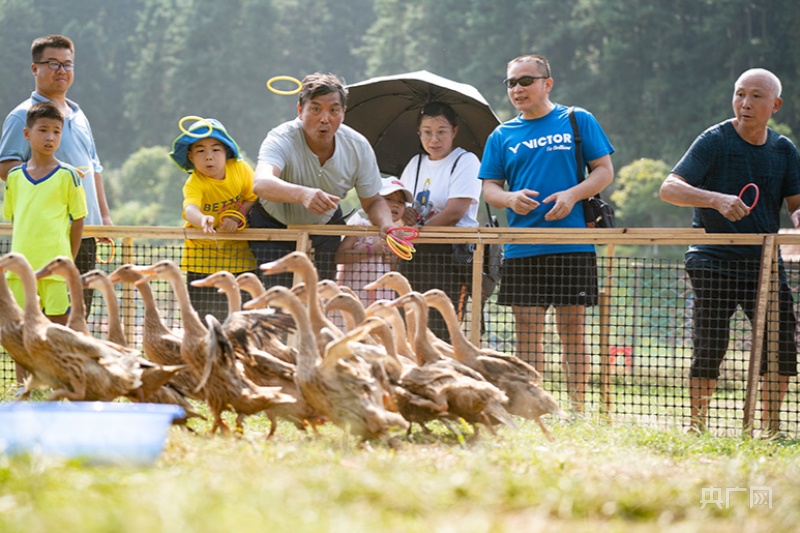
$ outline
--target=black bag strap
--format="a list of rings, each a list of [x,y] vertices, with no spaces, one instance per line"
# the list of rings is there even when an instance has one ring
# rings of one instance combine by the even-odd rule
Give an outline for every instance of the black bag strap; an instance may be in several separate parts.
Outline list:
[[[419,175],[420,171],[421,163],[422,158],[424,154],[420,153],[417,157],[417,162],[415,178],[415,182],[413,194],[413,198],[416,199],[416,195]]]
[[[585,180],[583,160],[582,157],[582,147],[581,145],[582,141],[579,128],[576,119],[574,106],[569,107],[568,115],[573,133],[573,143],[575,147],[575,153],[577,164],[577,169],[578,183],[579,183]]]
[[[421,164],[421,161],[424,154],[420,153],[417,157],[417,164],[416,169],[414,190],[413,194],[413,198],[416,199],[416,195]],[[463,155],[468,152],[465,151],[458,155],[451,168],[450,175],[452,176],[460,159]]]
[[[494,227],[499,227],[499,222],[496,221],[496,219],[493,219],[493,215],[490,207],[488,203],[484,199],[484,203],[487,213],[487,220],[490,225]]]
[[[496,227],[492,222],[492,215],[489,204],[483,200],[486,207],[488,219],[488,222],[492,225]],[[454,172],[460,158],[468,152],[464,151],[458,156],[454,162],[450,172],[451,176]],[[418,162],[417,171],[417,179],[418,181],[419,168],[419,164]],[[415,189],[416,187],[416,180],[415,182]],[[420,158],[421,160],[421,155]]]
[[[467,153],[468,152],[464,151],[462,153],[458,155],[458,156],[454,162],[452,167],[451,168],[450,176],[451,175],[452,176],[461,157]]]
[[[568,115],[573,133],[573,141],[575,148],[575,155],[577,163],[577,171],[578,183],[582,183],[585,179],[583,158],[582,157],[582,147],[581,145],[582,141],[578,125],[574,106],[569,107]],[[593,196],[599,198],[601,197],[599,193]]]

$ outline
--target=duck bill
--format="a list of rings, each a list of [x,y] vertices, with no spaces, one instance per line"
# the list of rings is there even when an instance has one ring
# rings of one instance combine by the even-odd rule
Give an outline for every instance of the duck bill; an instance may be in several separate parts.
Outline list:
[[[158,278],[158,274],[152,267],[148,266],[138,266],[136,265],[132,267],[133,271],[143,276],[144,277],[133,284],[137,286],[150,281]]]
[[[271,300],[272,296],[266,293],[264,293],[242,304],[242,309],[246,310],[255,309],[266,307]]]
[[[53,275],[53,271],[52,270],[49,266],[46,266],[34,272],[35,278],[38,280]]]
[[[279,260],[267,263],[261,264],[259,268],[261,269],[264,274],[277,274],[284,273],[290,271],[286,267],[281,265]]]

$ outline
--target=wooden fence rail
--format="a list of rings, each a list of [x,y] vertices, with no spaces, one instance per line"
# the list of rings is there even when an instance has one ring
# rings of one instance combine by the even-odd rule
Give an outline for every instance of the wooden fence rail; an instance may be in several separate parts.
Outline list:
[[[587,243],[606,247],[601,255],[609,260],[604,289],[600,295],[598,312],[600,328],[600,381],[601,411],[610,416],[613,411],[611,366],[609,362],[611,299],[607,289],[614,283],[615,249],[620,246],[712,244],[729,245],[763,245],[762,266],[748,372],[746,398],[742,415],[744,433],[752,435],[756,393],[758,384],[758,363],[764,342],[771,348],[777,344],[777,333],[763,326],[777,315],[777,275],[778,247],[782,245],[800,246],[800,233],[734,235],[730,234],[706,234],[702,230],[665,228],[580,229],[576,230],[491,228],[474,228],[422,228],[417,243],[446,243],[467,242],[477,244],[473,264],[472,294],[469,330],[472,342],[479,346],[481,339],[481,274],[484,263],[484,244],[500,243],[529,244],[564,244]],[[311,242],[310,235],[378,235],[375,227],[327,226],[291,226],[286,229],[248,229],[230,234],[204,235],[200,230],[169,227],[114,226],[86,226],[84,237],[108,237],[118,242],[117,254],[121,263],[135,263],[134,244],[140,241],[182,241],[186,238],[250,240],[296,241],[298,250],[308,251]],[[768,382],[777,381],[777,349],[769,349]],[[0,239],[10,238],[12,226],[0,223]],[[122,301],[135,299],[134,289],[126,286],[121,295]],[[125,326],[133,327],[133,317],[126,317]]]

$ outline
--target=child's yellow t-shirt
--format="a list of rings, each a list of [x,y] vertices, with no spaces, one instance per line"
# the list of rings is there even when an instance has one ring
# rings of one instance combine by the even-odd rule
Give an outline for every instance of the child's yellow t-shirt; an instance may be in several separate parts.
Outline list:
[[[256,201],[258,196],[253,192],[254,171],[244,160],[227,159],[225,179],[221,180],[212,179],[195,171],[187,178],[183,188],[183,216],[185,220],[185,206],[192,204],[198,206],[203,214],[213,216],[215,220],[215,227],[219,226],[221,213],[227,209],[240,209],[236,202],[242,203]],[[210,274],[220,270],[227,270],[233,273],[237,273],[254,270],[256,265],[247,241],[236,240],[186,239],[181,267],[190,272],[205,274]],[[187,221],[184,227],[194,227]]]
[[[50,174],[38,180],[34,180],[26,173],[27,164],[23,163],[9,172],[5,186],[5,194],[3,206],[3,216],[12,222],[12,236],[11,251],[19,253],[26,257],[34,270],[41,268],[58,256],[72,257],[70,234],[72,220],[82,219],[88,215],[85,193],[81,183],[81,177],[75,169],[69,165],[61,164]],[[48,277],[60,280],[59,276]]]

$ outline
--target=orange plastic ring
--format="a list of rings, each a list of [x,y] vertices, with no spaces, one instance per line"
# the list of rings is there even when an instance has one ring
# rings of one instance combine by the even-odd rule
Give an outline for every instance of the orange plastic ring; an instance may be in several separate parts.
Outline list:
[[[412,259],[412,254],[410,250],[406,248],[402,248],[398,243],[388,236],[387,237],[387,244],[389,248],[395,255],[401,259],[408,261]]]
[[[107,259],[105,261],[97,255],[96,257],[96,261],[101,264],[106,265],[112,262],[115,256],[115,244],[113,240],[110,240],[106,242],[97,241],[97,245],[104,244],[108,244],[110,247],[110,253]]]

